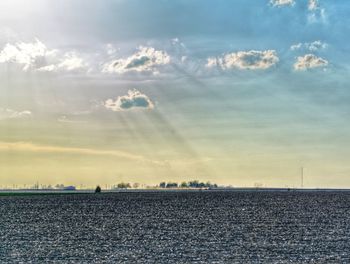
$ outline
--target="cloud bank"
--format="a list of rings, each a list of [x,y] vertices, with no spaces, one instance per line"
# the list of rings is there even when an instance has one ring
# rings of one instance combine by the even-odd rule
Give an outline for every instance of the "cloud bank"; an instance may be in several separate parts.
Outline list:
[[[154,104],[152,102],[149,98],[149,97],[134,89],[135,90],[130,90],[128,91],[128,95],[120,96],[115,100],[111,99],[106,100],[104,104],[105,107],[110,110],[115,111],[125,111],[135,109],[152,109],[154,108]]]
[[[208,58],[206,66],[210,68],[213,67],[219,67],[223,69],[230,69],[235,68],[249,70],[267,69],[273,66],[278,63],[279,59],[275,50],[271,50],[261,51],[252,50],[250,51],[241,51],[234,53],[227,54],[223,57],[215,58]]]
[[[19,65],[19,69],[24,71],[51,72],[78,72],[117,73],[121,74],[129,72],[144,72],[154,74],[159,73],[159,68],[172,62],[175,66],[177,62],[183,66],[190,61],[194,64],[203,66],[203,63],[199,64],[194,58],[190,59],[182,53],[176,54],[172,53],[172,58],[165,50],[157,50],[152,47],[148,47],[140,46],[135,53],[128,57],[116,59],[112,59],[120,52],[111,44],[106,45],[104,54],[99,57],[98,52],[94,54],[81,54],[71,50],[65,51],[47,48],[45,44],[36,38],[34,42],[18,42],[14,44],[7,43],[0,52],[0,63],[6,63]],[[275,50],[249,50],[247,51],[239,51],[231,53],[227,53],[217,57],[210,57],[207,59],[206,68],[216,68],[222,70],[238,69],[241,70],[265,70],[274,66],[279,62],[279,58]],[[301,50],[306,53],[311,53],[299,58],[298,56],[297,61],[294,65],[294,70],[305,70],[311,68],[326,66],[328,61],[310,54],[327,48],[328,44],[319,40],[311,42],[298,43],[291,46],[290,49],[294,51]],[[128,95],[118,97],[116,100],[108,99],[105,105],[108,109],[115,111],[129,110],[135,108],[153,108],[154,106],[149,98],[137,90],[129,91]],[[176,38],[171,40],[172,47],[185,49],[185,45]],[[318,9],[318,1],[309,1],[312,6],[311,10]],[[273,2],[283,5],[291,4],[289,0],[282,0]],[[102,61],[109,61],[103,65]]]

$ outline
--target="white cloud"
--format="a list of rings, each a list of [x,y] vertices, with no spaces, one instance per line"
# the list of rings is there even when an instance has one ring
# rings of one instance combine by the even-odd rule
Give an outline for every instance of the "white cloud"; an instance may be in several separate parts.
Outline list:
[[[11,109],[5,108],[0,108],[0,120],[12,119],[25,118],[31,117],[32,115],[31,111],[27,110],[21,111],[16,111]]]
[[[0,40],[3,44],[3,42],[13,41],[17,39],[18,39],[19,36],[17,32],[12,29],[12,28],[4,26],[0,26]]]
[[[303,44],[304,43],[296,43],[298,44],[294,44],[289,48],[292,50],[297,50],[302,48]]]
[[[210,68],[215,66],[219,67],[223,69],[229,69],[233,68],[253,70],[262,69],[267,69],[278,63],[279,59],[276,53],[276,51],[272,50],[260,51],[252,50],[250,51],[241,51],[234,53],[227,54],[223,57],[215,58],[208,58],[206,66]]]
[[[318,41],[311,42],[299,43],[295,44],[290,47],[291,50],[298,50],[303,48],[308,50],[311,51],[316,51],[320,50],[325,49],[328,47],[328,44],[320,41],[321,40],[316,40]]]
[[[171,38],[171,44],[174,46],[178,46],[184,49],[186,49],[186,47],[184,43],[179,40],[181,39],[177,38],[173,38],[172,40]]]
[[[27,71],[30,69],[36,69],[41,67],[45,65],[45,58],[48,56],[54,56],[57,50],[50,50],[40,41],[37,38],[36,41],[31,43],[27,43],[21,42],[14,44],[7,43],[1,51],[0,54],[0,63],[16,63],[24,66],[22,70]]]
[[[65,53],[64,57],[57,66],[58,68],[62,68],[67,70],[68,71],[76,70],[79,69],[87,67],[87,65],[82,58],[78,56],[75,52]]]
[[[149,97],[135,89],[133,90],[129,90],[127,95],[117,97],[116,100],[110,99],[106,100],[104,104],[105,107],[110,110],[115,111],[122,111],[134,109],[152,109],[154,108],[154,104],[152,102],[149,98]]]
[[[109,62],[103,66],[102,72],[111,73],[115,72],[116,73],[124,73],[132,71],[142,72],[153,71],[156,66],[170,64],[170,56],[164,51],[156,50],[151,47],[143,47],[141,46],[136,53],[131,56],[124,59],[120,59],[114,60]]]
[[[311,51],[316,51],[320,49],[324,49],[327,48],[328,44],[324,43],[322,43],[322,42],[318,40],[319,41],[315,41],[311,43],[307,43],[308,45],[308,49]]]
[[[87,69],[88,65],[84,60],[84,59],[74,52],[68,52],[64,54],[62,58],[58,60],[55,64],[52,64],[38,68],[37,70],[40,71],[46,71],[50,72],[55,71],[77,71],[85,69]]]
[[[311,11],[316,10],[318,7],[319,9],[318,0],[309,0],[308,5],[308,9]]]
[[[317,22],[325,23],[327,21],[327,17],[326,14],[325,9],[321,8],[318,8],[308,16],[308,22],[311,23],[319,23]]]
[[[295,0],[270,0],[270,4],[272,4],[274,6],[279,6],[277,7],[284,6],[291,6],[295,4]]]
[[[215,67],[220,65],[220,61],[223,59],[220,59],[211,57],[207,59],[207,62],[206,67],[211,68],[211,67]]]
[[[106,52],[108,55],[115,55],[117,53],[117,49],[115,48],[113,44],[109,43],[105,46]]]
[[[310,14],[308,16],[308,22],[311,23],[315,23],[319,22],[323,23],[327,22],[327,18],[325,9],[320,7],[319,4],[318,0],[309,0],[308,5],[308,9],[310,12]]]
[[[76,123],[80,124],[83,123],[87,123],[87,121],[85,120],[77,120],[71,119],[68,117],[64,115],[60,117],[56,120],[59,122],[66,123],[74,123],[72,124]]]
[[[4,48],[0,52],[0,63],[13,63],[18,64],[23,66],[22,69],[24,71],[34,70],[35,71],[56,71],[60,70],[67,71],[75,71],[79,69],[87,68],[87,63],[80,57],[74,52],[69,52],[63,53],[55,49],[48,49],[45,44],[40,41],[36,38],[35,42],[20,42],[13,44],[7,43]]]
[[[328,61],[320,57],[318,57],[313,54],[306,54],[306,55],[298,57],[297,60],[294,65],[294,69],[296,70],[303,71],[312,68],[322,67],[326,67],[328,65]]]

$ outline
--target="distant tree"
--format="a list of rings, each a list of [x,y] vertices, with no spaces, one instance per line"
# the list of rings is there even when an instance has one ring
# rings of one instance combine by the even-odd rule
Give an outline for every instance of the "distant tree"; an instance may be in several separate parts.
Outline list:
[[[160,188],[165,188],[166,187],[166,183],[165,182],[161,182],[159,185]]]
[[[188,186],[189,185],[185,182],[182,182],[180,185],[181,188],[187,188]]]
[[[179,186],[177,185],[179,184],[170,182],[166,184],[166,188],[176,188]]]
[[[213,187],[217,188],[217,184],[213,184],[210,182],[209,181],[205,183],[204,182],[200,182],[197,180],[193,180],[188,182],[188,187],[193,188],[213,188]]]
[[[123,183],[118,183],[117,186],[117,188],[122,189],[124,189],[131,188],[131,187],[130,183],[125,183],[121,182]]]
[[[136,188],[134,189],[139,188],[140,184],[138,183],[134,183],[133,186],[133,188]]]
[[[212,185],[209,181],[205,183],[205,187],[209,188],[213,186]]]
[[[194,188],[198,188],[199,186],[199,182],[196,180],[192,181],[191,181],[188,183],[189,187]]]
[[[95,193],[101,193],[101,187],[99,186],[97,186],[95,190]]]
[[[259,188],[263,187],[263,184],[259,182],[255,182],[254,185],[255,188]]]

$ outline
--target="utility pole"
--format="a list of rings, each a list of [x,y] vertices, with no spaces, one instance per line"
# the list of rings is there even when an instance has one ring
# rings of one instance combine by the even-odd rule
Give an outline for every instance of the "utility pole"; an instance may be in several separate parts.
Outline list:
[[[304,186],[304,167],[301,167],[301,188],[305,187]]]

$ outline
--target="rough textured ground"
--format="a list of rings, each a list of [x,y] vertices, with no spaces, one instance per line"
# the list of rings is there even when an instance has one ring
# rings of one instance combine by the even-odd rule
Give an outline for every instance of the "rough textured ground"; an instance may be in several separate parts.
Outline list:
[[[0,197],[0,263],[350,263],[350,192],[266,192],[204,191],[202,192],[164,192],[62,195],[14,196]]]

